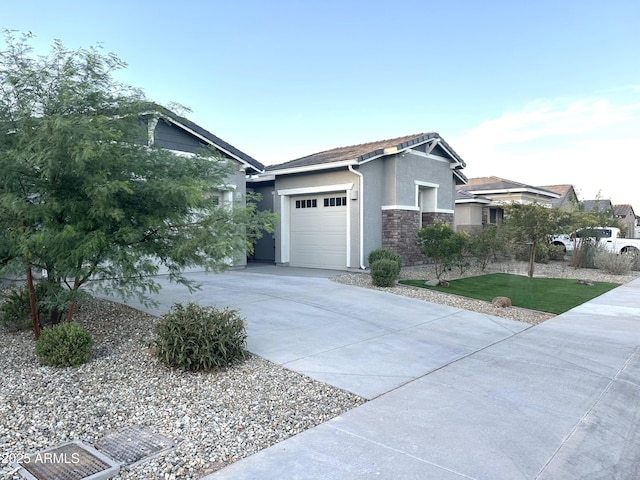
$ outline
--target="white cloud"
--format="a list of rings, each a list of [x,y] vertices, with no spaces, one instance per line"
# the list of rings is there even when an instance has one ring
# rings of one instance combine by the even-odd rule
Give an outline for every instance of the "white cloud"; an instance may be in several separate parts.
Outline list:
[[[544,185],[567,183],[574,185],[582,199],[593,198],[599,192],[614,203],[631,203],[638,214],[640,213],[640,103],[619,104],[606,99],[565,102],[536,102],[528,105],[519,112],[504,113],[501,117],[483,122],[462,137],[447,139],[452,146],[465,160],[468,166],[466,173],[469,177],[493,175],[533,185]]]

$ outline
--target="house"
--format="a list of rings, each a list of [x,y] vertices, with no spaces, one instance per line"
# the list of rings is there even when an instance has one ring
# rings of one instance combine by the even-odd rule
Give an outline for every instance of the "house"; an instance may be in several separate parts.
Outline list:
[[[549,188],[538,187],[494,176],[467,179],[467,184],[461,184],[456,187],[455,214],[456,219],[455,226],[458,231],[481,228],[488,224],[502,224],[504,217],[503,204],[508,203],[538,203],[552,207],[561,199],[562,195]]]
[[[570,211],[575,211],[578,207],[580,202],[573,186],[569,184],[561,184],[557,185],[550,185],[540,186],[539,188],[559,194],[559,197],[554,199],[549,200],[552,206],[558,209]]]
[[[437,218],[453,224],[456,186],[467,183],[462,171],[466,164],[440,135],[432,132],[328,150],[265,168],[265,173],[248,178],[248,188],[263,195],[260,208],[271,209],[281,215],[274,234],[263,237],[255,247],[254,259],[292,266],[335,269],[366,268],[368,252],[380,247],[388,248],[401,254],[405,265],[423,264],[424,259],[415,243],[420,226],[432,224]]]
[[[152,105],[149,110],[141,115],[141,120],[147,124],[147,144],[164,148],[178,155],[192,156],[201,147],[214,147],[222,157],[236,165],[235,172],[225,179],[225,189],[219,192],[220,202],[230,202],[236,198],[242,198],[246,193],[246,177],[264,171],[264,165],[245,153],[196,124],[160,106]],[[236,267],[246,265],[246,254],[232,261]]]
[[[638,232],[638,218],[635,214],[632,206],[628,204],[619,204],[613,206],[614,216],[619,219],[623,227],[626,238],[637,238]]]

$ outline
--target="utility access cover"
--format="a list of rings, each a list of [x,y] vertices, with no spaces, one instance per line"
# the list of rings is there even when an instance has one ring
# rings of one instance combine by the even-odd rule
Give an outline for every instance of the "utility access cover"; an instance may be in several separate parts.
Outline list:
[[[128,465],[147,460],[151,457],[175,447],[175,444],[169,439],[165,437],[138,426],[129,426],[121,430],[108,434],[100,440],[95,443],[95,447],[102,452],[117,461],[122,465]]]
[[[79,441],[74,441],[30,455],[18,461],[14,466],[19,467],[18,473],[24,478],[31,480],[99,480],[108,479],[119,473],[119,465],[111,459],[91,447]]]

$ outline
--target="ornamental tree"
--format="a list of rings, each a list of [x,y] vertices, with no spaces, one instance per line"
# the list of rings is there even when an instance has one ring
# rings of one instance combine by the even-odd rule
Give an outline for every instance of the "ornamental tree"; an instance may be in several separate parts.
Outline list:
[[[134,296],[147,303],[159,287],[152,277],[163,267],[171,280],[196,288],[182,273],[185,268],[196,266],[215,271],[227,268],[229,260],[249,252],[262,231],[271,231],[275,218],[273,214],[257,211],[251,198],[241,198],[232,206],[218,204],[216,193],[223,189],[233,167],[213,149],[202,150],[192,157],[185,157],[147,144],[147,127],[141,118],[152,106],[141,91],[116,81],[112,73],[126,66],[115,54],[105,54],[97,47],[72,51],[56,41],[47,56],[35,56],[29,44],[30,36],[5,32],[6,48],[0,52],[0,242],[0,274],[25,274],[30,285],[35,334],[39,331],[32,273],[42,271],[51,294],[47,296],[54,323],[66,312],[68,321],[72,318],[76,298],[84,287],[98,288],[127,298]]]

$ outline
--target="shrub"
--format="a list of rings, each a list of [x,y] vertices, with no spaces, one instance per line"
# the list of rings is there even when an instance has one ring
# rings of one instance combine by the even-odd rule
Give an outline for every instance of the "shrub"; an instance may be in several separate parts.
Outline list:
[[[30,315],[29,297],[26,287],[3,291],[3,300],[0,306],[0,324],[3,326],[12,330],[26,330],[32,326]]]
[[[560,261],[564,260],[565,256],[565,247],[562,245],[558,245],[552,244],[548,246],[548,255],[550,260],[559,261]]]
[[[390,287],[394,286],[398,275],[397,261],[389,259],[375,260],[371,265],[371,277],[373,285],[379,287]]]
[[[595,255],[594,263],[596,268],[604,270],[610,274],[619,275],[626,275],[631,271],[634,261],[633,255],[617,254],[612,252],[598,251]]]
[[[155,337],[152,344],[160,361],[171,367],[175,367],[189,371],[196,371],[218,369],[225,367],[245,357],[246,332],[244,320],[240,316],[236,310],[228,309],[221,310],[208,306],[200,306],[194,303],[189,303],[185,308],[182,304],[178,303],[173,305],[169,312],[163,316],[161,321],[155,328]]]
[[[368,258],[369,265],[372,266],[376,261],[383,260],[392,260],[397,262],[397,267],[396,276],[399,275],[402,267],[402,259],[401,255],[388,249],[382,248],[377,249],[373,250],[369,253]]]
[[[78,366],[87,362],[91,357],[94,341],[90,333],[77,323],[73,322],[71,323],[65,322],[42,330],[39,338],[36,344],[36,354],[41,364],[46,365],[59,367]]]
[[[424,256],[430,259],[434,262],[436,276],[439,281],[445,270],[449,269],[450,267],[464,262],[463,257],[469,238],[466,232],[454,232],[449,224],[441,221],[436,221],[430,226],[424,227],[419,230],[417,244]]]
[[[38,317],[41,324],[55,325],[61,321],[70,299],[70,291],[57,284],[44,280],[35,284],[35,294],[38,311]],[[19,330],[31,328],[32,324],[28,289],[26,285],[19,288],[5,291],[4,300],[0,306],[0,324],[11,329]]]
[[[514,246],[514,255],[516,260],[521,261],[530,262],[530,250],[531,246],[528,244],[519,244]],[[549,246],[542,244],[538,244],[536,247],[535,257],[534,261],[537,263],[545,264],[549,263],[550,258],[549,251]]]
[[[480,230],[474,230],[469,233],[469,240],[466,247],[470,255],[474,258],[477,265],[484,271],[488,264],[497,259],[497,256],[504,255],[506,248],[505,242],[501,234],[495,225],[490,224]]]

